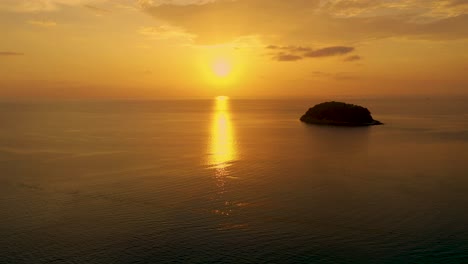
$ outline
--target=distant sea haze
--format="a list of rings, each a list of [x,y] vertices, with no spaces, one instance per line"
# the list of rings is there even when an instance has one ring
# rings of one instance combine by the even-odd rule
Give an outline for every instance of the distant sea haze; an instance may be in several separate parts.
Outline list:
[[[353,263],[468,263],[468,145],[468,100],[462,98],[444,99],[350,99],[346,101],[368,107],[375,119],[384,122],[384,126],[354,128],[308,125],[299,121],[300,116],[320,100],[235,100],[222,97],[213,100],[88,102],[58,102],[0,103],[0,211],[0,263]]]

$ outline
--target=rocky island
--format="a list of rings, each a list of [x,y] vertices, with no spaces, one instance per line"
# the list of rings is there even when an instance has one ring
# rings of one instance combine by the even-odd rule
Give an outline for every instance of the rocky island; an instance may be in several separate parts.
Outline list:
[[[373,119],[370,112],[367,108],[361,106],[339,102],[331,101],[333,102],[326,102],[318,104],[308,110],[300,119],[303,122],[311,124],[329,125],[338,126],[362,126],[381,125],[382,123],[378,121]]]

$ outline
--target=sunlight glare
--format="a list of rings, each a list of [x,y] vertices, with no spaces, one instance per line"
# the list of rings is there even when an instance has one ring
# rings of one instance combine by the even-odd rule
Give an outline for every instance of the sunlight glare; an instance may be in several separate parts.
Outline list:
[[[224,96],[217,96],[215,102],[214,115],[211,130],[211,136],[210,149],[211,157],[209,161],[209,164],[218,168],[223,168],[227,167],[229,162],[235,159],[236,153],[234,139],[233,130],[229,113],[228,102],[228,97]]]
[[[221,77],[225,77],[229,75],[232,69],[232,67],[228,60],[223,58],[219,58],[215,60],[212,67],[213,67],[213,71],[216,76]]]
[[[245,70],[245,57],[241,52],[230,47],[222,46],[212,46],[200,49],[199,60],[200,77],[207,84],[207,88],[226,89],[232,89],[242,80],[242,74]]]

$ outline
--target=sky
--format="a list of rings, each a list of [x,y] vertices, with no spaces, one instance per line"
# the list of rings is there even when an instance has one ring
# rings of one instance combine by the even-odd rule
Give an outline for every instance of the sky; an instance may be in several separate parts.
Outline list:
[[[429,96],[452,95],[468,95],[468,0],[172,0],[0,0],[0,98],[112,98],[143,99],[209,97],[221,95],[255,98],[321,96],[383,96],[420,95]]]

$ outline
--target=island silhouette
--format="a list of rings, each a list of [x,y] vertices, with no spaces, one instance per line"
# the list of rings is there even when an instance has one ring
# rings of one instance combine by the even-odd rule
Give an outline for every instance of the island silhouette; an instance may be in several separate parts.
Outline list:
[[[332,101],[318,104],[308,110],[300,119],[303,122],[310,124],[326,125],[339,126],[361,126],[382,125],[381,121],[374,120],[370,112],[367,108],[357,105],[340,102]]]

